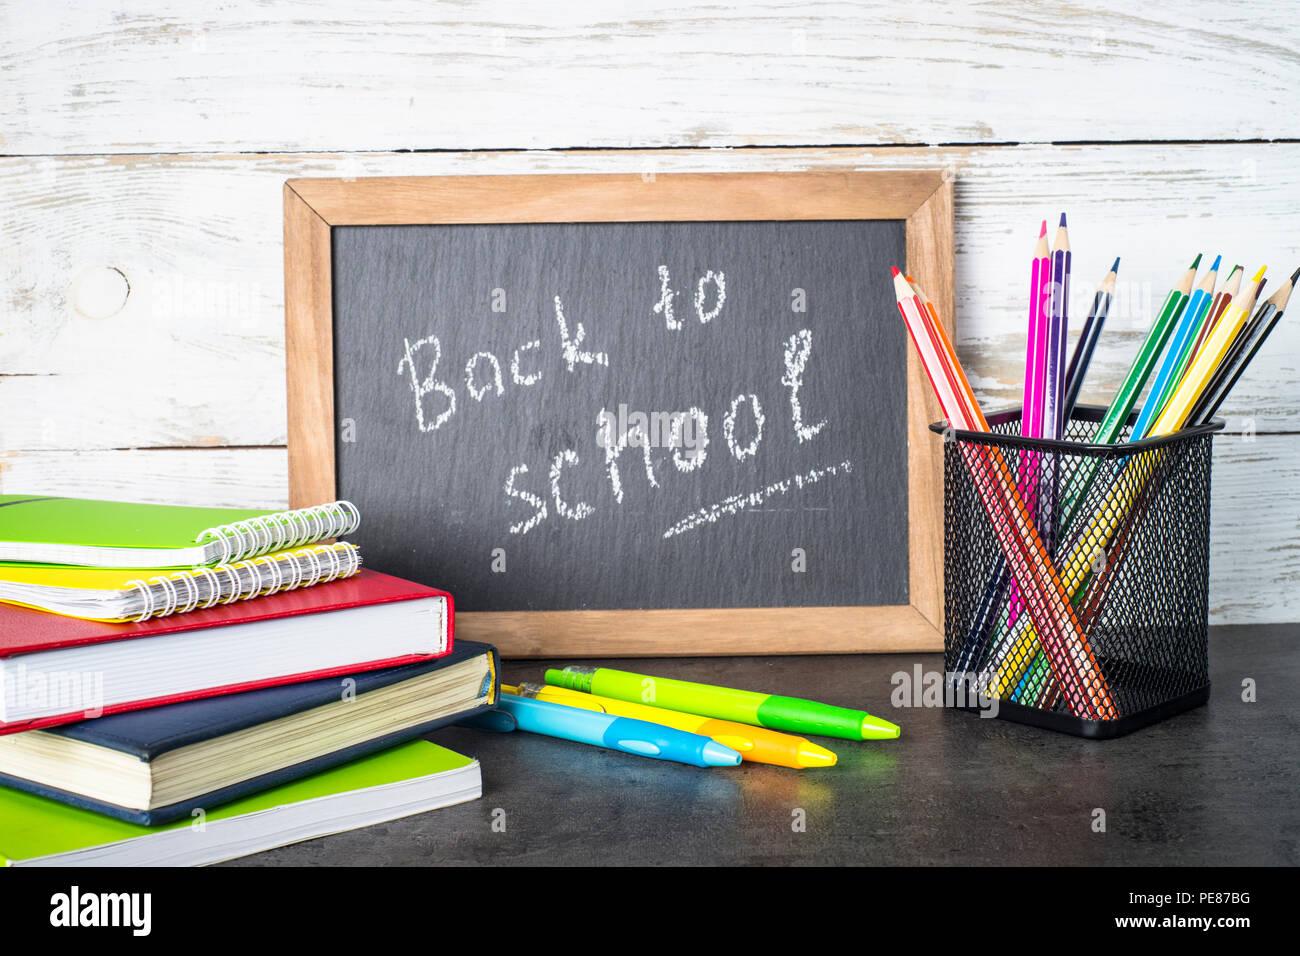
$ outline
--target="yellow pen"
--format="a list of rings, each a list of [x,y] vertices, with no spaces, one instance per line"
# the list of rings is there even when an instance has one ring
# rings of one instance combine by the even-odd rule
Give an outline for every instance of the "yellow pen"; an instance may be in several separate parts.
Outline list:
[[[833,766],[837,761],[836,754],[801,737],[736,722],[704,717],[596,695],[551,685],[524,683],[515,688],[501,687],[504,692],[650,722],[705,736],[740,753],[743,760],[801,769]]]

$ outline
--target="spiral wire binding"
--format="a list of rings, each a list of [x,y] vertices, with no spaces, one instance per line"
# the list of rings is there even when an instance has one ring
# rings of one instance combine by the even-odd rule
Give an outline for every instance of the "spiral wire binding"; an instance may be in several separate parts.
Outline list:
[[[340,537],[353,533],[360,525],[360,512],[350,501],[340,500],[323,505],[268,514],[206,529],[195,539],[199,545],[217,543],[222,547],[215,564],[235,563],[257,555],[298,547],[326,538]]]
[[[360,550],[352,543],[340,542],[331,545],[323,544],[278,555],[263,555],[253,559],[185,570],[128,582],[128,588],[139,593],[142,604],[141,614],[131,620],[138,622],[149,619],[232,602],[318,584],[353,575],[361,568]]]

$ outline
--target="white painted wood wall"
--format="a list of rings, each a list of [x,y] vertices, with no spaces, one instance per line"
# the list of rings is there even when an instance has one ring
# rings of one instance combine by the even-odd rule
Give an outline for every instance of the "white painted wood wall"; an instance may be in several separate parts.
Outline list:
[[[0,23],[0,489],[271,506],[286,503],[280,185],[286,177],[474,173],[949,167],[957,178],[958,346],[983,401],[991,407],[1017,399],[1027,260],[1039,219],[1069,212],[1080,303],[1116,254],[1124,256],[1119,297],[1084,397],[1105,401],[1166,289],[1198,250],[1284,275],[1300,264],[1300,45],[1295,3],[954,3],[811,3],[789,0],[736,4],[458,2],[93,2],[4,0]],[[1211,607],[1216,622],[1300,620],[1300,305],[1224,409],[1233,434],[1216,441]]]

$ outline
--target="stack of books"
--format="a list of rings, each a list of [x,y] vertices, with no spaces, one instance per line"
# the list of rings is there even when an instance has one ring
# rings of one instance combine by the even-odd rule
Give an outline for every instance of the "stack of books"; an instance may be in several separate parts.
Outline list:
[[[435,728],[484,712],[496,702],[499,666],[493,647],[467,642],[453,648],[454,606],[448,593],[362,568],[357,547],[336,539],[355,531],[361,517],[350,502],[279,512],[137,504],[31,495],[0,495],[0,853],[8,864],[207,864],[476,798],[482,794],[478,762],[419,739]]]

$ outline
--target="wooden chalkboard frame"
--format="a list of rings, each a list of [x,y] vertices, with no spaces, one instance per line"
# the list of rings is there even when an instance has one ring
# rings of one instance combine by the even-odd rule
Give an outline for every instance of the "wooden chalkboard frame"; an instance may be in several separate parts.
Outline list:
[[[907,269],[922,279],[951,335],[954,310],[953,182],[942,170],[909,171],[823,171],[759,173],[514,175],[288,180],[284,187],[284,235],[289,482],[292,508],[322,503],[335,498],[332,231],[334,226],[570,222],[905,220]],[[457,636],[494,643],[503,654],[516,657],[649,656],[933,651],[942,649],[943,582],[942,456],[927,424],[942,417],[913,350],[907,349],[909,604],[898,606],[469,612],[457,614]]]

